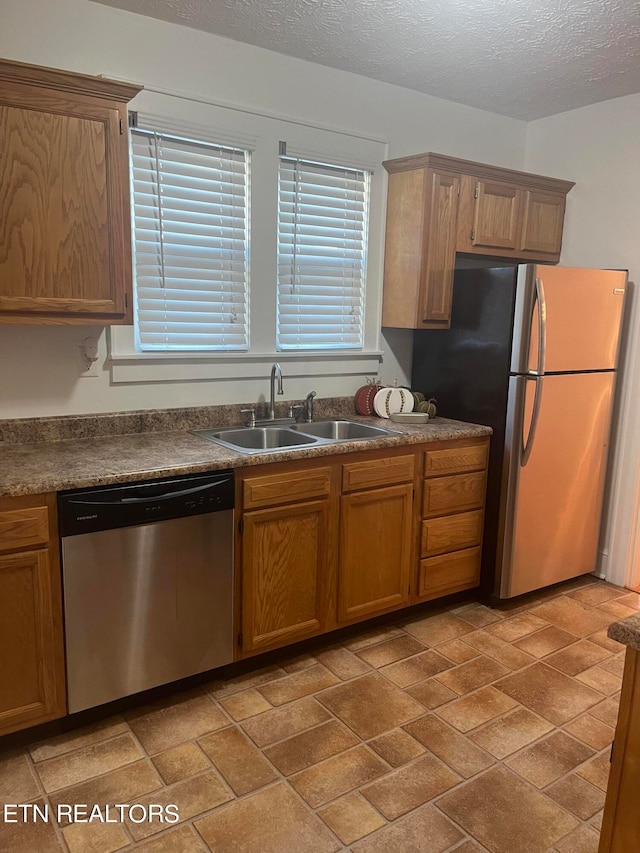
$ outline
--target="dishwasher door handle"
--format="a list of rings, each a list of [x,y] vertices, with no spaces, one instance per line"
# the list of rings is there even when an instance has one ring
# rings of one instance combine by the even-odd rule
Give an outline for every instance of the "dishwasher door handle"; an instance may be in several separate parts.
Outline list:
[[[195,487],[172,492],[168,492],[157,496],[131,497],[124,497],[117,500],[105,501],[84,499],[80,500],[69,498],[68,503],[76,505],[99,506],[121,506],[127,504],[133,504],[152,503],[169,500],[173,498],[194,495],[211,489],[211,488],[228,482],[228,478],[227,478]]]

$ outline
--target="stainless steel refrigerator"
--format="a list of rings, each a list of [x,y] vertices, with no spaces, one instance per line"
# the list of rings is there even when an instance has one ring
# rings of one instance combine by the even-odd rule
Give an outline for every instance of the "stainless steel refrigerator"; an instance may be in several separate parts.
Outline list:
[[[482,592],[501,598],[513,597],[595,570],[596,564],[624,296],[627,272],[539,266],[460,270],[456,272],[451,330],[416,331],[414,339],[412,386],[438,398],[438,414],[488,424],[494,429],[489,465],[482,568]]]

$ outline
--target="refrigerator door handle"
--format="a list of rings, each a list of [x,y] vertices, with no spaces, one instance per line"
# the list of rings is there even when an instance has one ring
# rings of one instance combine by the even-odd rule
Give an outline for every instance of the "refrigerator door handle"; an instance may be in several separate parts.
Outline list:
[[[546,353],[546,330],[547,326],[546,309],[546,301],[543,283],[541,278],[536,277],[535,282],[535,296],[532,308],[532,321],[536,303],[538,304],[538,353],[536,375],[543,375],[545,371]]]
[[[542,398],[543,382],[543,376],[533,375],[528,375],[525,379],[535,381],[536,384],[532,415],[526,442],[524,439],[524,430],[522,436],[522,441],[520,461],[521,468],[526,465],[531,455],[538,423]]]

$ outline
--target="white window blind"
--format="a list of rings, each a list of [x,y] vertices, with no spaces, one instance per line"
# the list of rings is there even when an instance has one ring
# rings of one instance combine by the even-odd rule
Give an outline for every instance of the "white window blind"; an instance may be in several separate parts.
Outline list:
[[[300,349],[362,349],[364,294],[366,271],[370,176],[367,171],[306,161],[282,155],[280,159],[279,182],[277,317],[277,345],[279,350]]]
[[[137,342],[140,350],[248,350],[248,189],[249,151],[222,146],[132,128],[133,191],[136,270],[136,314]]]

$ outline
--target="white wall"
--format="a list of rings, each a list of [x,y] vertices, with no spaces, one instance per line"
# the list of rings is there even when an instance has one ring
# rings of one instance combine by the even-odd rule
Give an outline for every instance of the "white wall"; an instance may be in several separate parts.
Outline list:
[[[630,281],[634,284],[629,301],[619,401],[613,438],[615,457],[609,489],[608,509],[603,542],[602,568],[610,581],[621,583],[632,579],[627,575],[633,562],[634,540],[640,548],[640,311],[638,307],[638,288],[640,284],[640,94],[604,102],[528,124],[525,166],[527,170],[574,180],[576,184],[568,199],[561,263],[565,265],[628,269]],[[640,567],[640,553],[636,551],[635,564]]]
[[[388,143],[388,157],[433,151],[514,168],[523,168],[526,128],[524,123],[228,40],[81,0],[2,0],[2,19],[0,27],[0,57],[93,74],[103,74],[207,99],[382,139]],[[106,336],[98,330],[76,327],[0,326],[0,418],[63,414],[250,401],[265,393],[266,380],[205,381],[112,385],[106,365]],[[384,353],[380,376],[386,381],[405,381],[411,358],[411,332],[389,330],[380,342]],[[351,394],[362,381],[352,376],[291,379],[285,386],[286,398],[301,397],[313,386],[321,396]],[[78,378],[77,345],[91,332],[100,335],[98,378]],[[382,258],[383,234],[370,234],[370,250]]]

